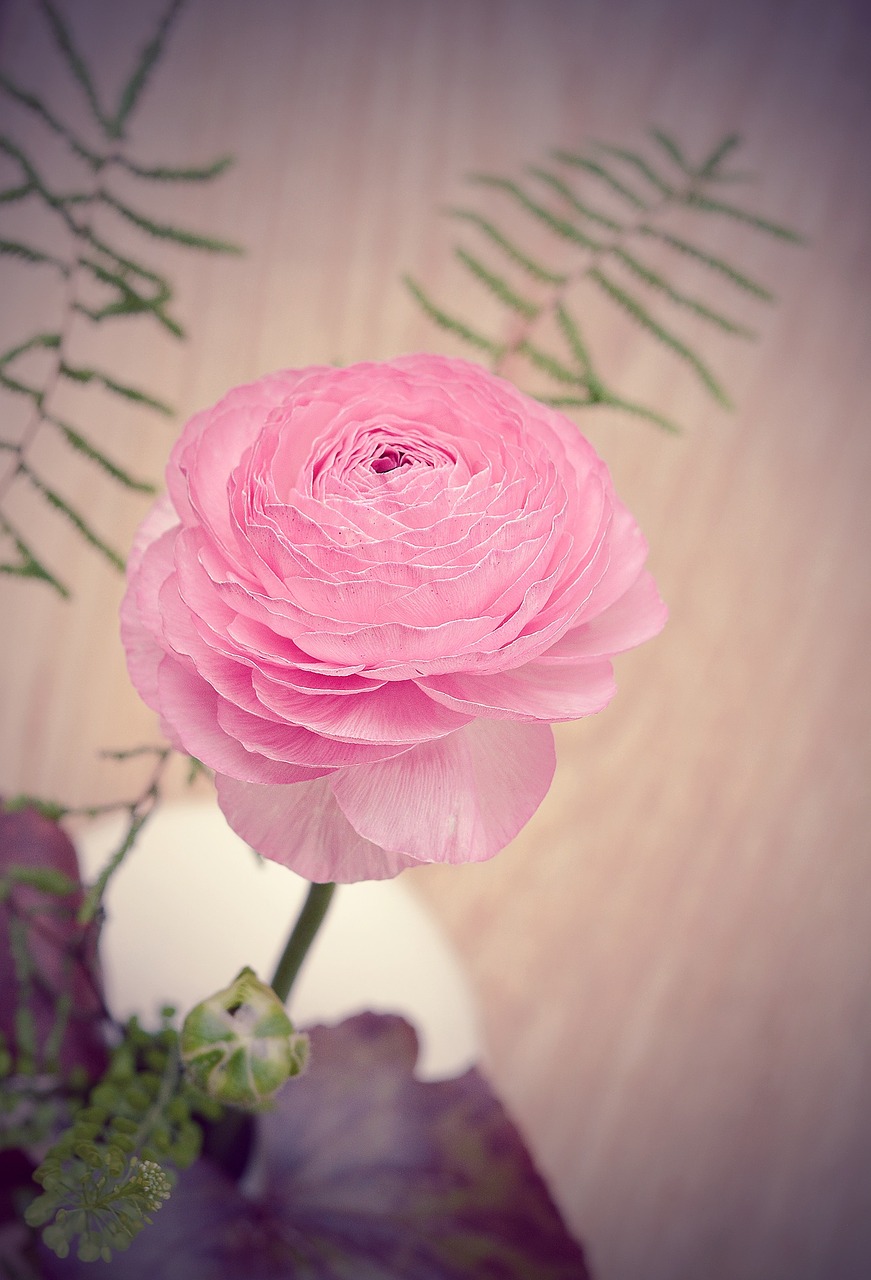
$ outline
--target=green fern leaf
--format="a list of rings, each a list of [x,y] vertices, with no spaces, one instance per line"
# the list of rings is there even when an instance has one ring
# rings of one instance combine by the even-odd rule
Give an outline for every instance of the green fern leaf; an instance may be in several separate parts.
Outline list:
[[[534,345],[528,340],[524,340],[515,347],[517,352],[524,355],[538,368],[547,373],[557,381],[564,383],[582,387],[587,385],[586,378],[564,365],[549,353]]]
[[[40,580],[51,586],[63,599],[70,598],[70,592],[63,582],[50,572],[4,515],[0,512],[0,528],[14,544],[19,557],[18,563],[0,563],[0,573]]]
[[[0,203],[11,203],[16,202],[27,197],[35,191],[36,187],[31,180],[18,186],[7,188],[0,192]]]
[[[182,5],[183,0],[171,0],[158,24],[155,34],[144,47],[134,71],[123,88],[116,113],[109,126],[113,137],[123,137],[126,123],[148,81],[149,77],[161,55],[171,27]]]
[[[677,251],[690,257],[703,264],[713,271],[729,280],[737,287],[764,301],[770,302],[774,300],[774,295],[760,284],[738,270],[728,262],[685,240],[656,227],[644,225],[637,228],[641,234],[657,239],[673,248]]]
[[[591,366],[591,360],[585,344],[583,341],[579,327],[563,304],[559,303],[555,309],[555,313],[558,324],[579,366],[585,373],[589,373]]]
[[[720,170],[723,161],[741,142],[740,134],[729,134],[715,148],[699,168],[697,172],[698,177],[704,179],[714,179],[721,176]]]
[[[151,494],[156,493],[156,487],[149,482],[137,479],[98,449],[69,424],[54,416],[46,414],[46,420],[57,428],[73,449],[86,457],[127,488],[139,492]]]
[[[12,377],[0,369],[0,385],[15,394],[22,395],[30,399],[41,409],[45,393],[41,390]]]
[[[39,477],[28,464],[19,462],[19,471],[44,498],[72,524],[85,540],[103,555],[114,567],[123,572],[125,567],[124,559],[96,533],[80,513],[73,508],[65,499]]]
[[[165,304],[171,300],[171,291],[165,281],[159,279],[157,290],[153,296],[147,297],[133,286],[120,272],[108,270],[99,263],[82,256],[78,261],[81,266],[90,271],[99,282],[113,288],[117,294],[116,300],[97,308],[89,308],[80,303],[75,304],[77,310],[85,314],[93,321],[98,322],[116,315],[140,314],[148,311],[175,336],[181,338],[185,336],[181,326],[165,313]]]
[[[561,285],[567,282],[568,277],[563,274],[552,271],[531,258],[503,235],[493,224],[473,210],[462,208],[451,208],[446,211],[453,217],[467,221],[476,226],[500,249],[513,261],[522,268],[531,276],[540,282]]]
[[[216,178],[234,163],[233,156],[225,155],[208,165],[196,167],[169,167],[165,166],[143,167],[123,157],[118,157],[118,163],[129,172],[140,178],[165,182],[205,182]]]
[[[234,254],[242,254],[241,247],[232,243],[157,222],[135,211],[105,190],[101,192],[101,200],[145,232],[159,239],[168,240],[191,247],[211,252]]]
[[[667,330],[635,299],[603,273],[599,268],[593,268],[588,275],[620,306],[634,319],[691,366],[703,384],[717,401],[725,407],[731,407],[728,397],[709,369],[685,343]]]
[[[574,208],[576,212],[605,227],[616,232],[621,232],[623,228],[622,224],[579,200],[576,194],[569,185],[556,175],[551,172],[535,166],[528,166],[528,172],[553,189]]]
[[[168,416],[172,416],[173,410],[167,404],[128,384],[119,382],[107,374],[95,369],[70,365],[63,360],[59,367],[59,373],[73,381],[86,384],[96,380],[107,389],[135,402],[151,408]]]
[[[20,87],[0,70],[0,87],[11,97],[37,115],[51,130],[64,139],[73,152],[97,170],[103,165],[104,159],[85,144],[55,116],[41,98]]]
[[[508,307],[528,319],[534,319],[539,313],[539,307],[515,292],[502,277],[492,272],[478,259],[462,248],[457,248],[455,252],[457,257],[487,289]]]
[[[647,203],[603,165],[599,162],[582,155],[561,150],[556,150],[553,154],[560,161],[571,166],[579,168],[597,177],[635,208],[641,210],[647,210]]]
[[[0,239],[0,255],[6,255],[19,258],[32,263],[50,265],[59,271],[64,276],[71,274],[68,265],[58,258],[23,242]]]
[[[692,191],[686,198],[686,203],[692,207],[707,212],[718,213],[776,237],[792,243],[802,243],[804,239],[790,228],[761,217],[752,212],[730,203],[712,199]]]
[[[756,336],[755,332],[747,327],[710,308],[699,300],[677,290],[663,277],[649,268],[627,251],[619,247],[615,247],[612,252],[634,274],[651,287],[665,295],[670,301],[690,311],[727,332],[747,338],[752,338]]]
[[[671,135],[658,128],[650,129],[650,135],[665,151],[673,161],[687,176],[696,177],[696,172],[687,160],[678,144]]]
[[[518,184],[510,180],[491,175],[479,174],[470,174],[468,180],[477,184],[503,191],[508,194],[527,211],[547,226],[558,236],[591,250],[600,250],[603,246],[581,231],[573,224],[559,217],[529,197]]]
[[[494,359],[498,359],[504,352],[504,348],[458,319],[439,308],[410,276],[406,275],[402,278],[407,287],[433,321],[442,328],[453,333],[471,345],[490,354]]]
[[[49,23],[57,45],[75,79],[82,89],[96,121],[107,136],[112,136],[108,121],[100,105],[90,73],[83,58],[76,48],[69,30],[60,14],[51,0],[39,0],[42,9]]]
[[[593,144],[598,150],[623,161],[637,170],[663,197],[670,198],[674,196],[674,190],[642,155],[633,150],[595,140]]]
[[[28,351],[36,349],[59,349],[61,342],[61,335],[57,333],[46,332],[37,334],[32,337],[8,350],[0,356],[0,367],[6,365]]]

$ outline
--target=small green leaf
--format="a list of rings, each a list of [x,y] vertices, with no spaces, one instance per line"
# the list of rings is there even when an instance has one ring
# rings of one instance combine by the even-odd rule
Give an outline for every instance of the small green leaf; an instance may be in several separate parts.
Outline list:
[[[511,180],[484,174],[472,174],[468,176],[468,181],[503,191],[509,195],[533,216],[546,225],[557,235],[591,250],[600,250],[604,246],[581,231],[572,223],[554,214],[550,210],[531,199],[519,185]]]
[[[224,241],[155,221],[135,211],[104,189],[100,194],[101,200],[139,228],[158,239],[169,240],[190,247],[210,252],[225,253],[237,255],[243,252],[240,246]]]
[[[761,285],[736,269],[732,264],[685,240],[675,236],[659,228],[643,224],[638,229],[641,234],[657,239],[679,252],[703,264],[713,271],[729,280],[737,287],[764,301],[774,301],[774,295]]]
[[[16,257],[35,264],[46,264],[55,267],[62,275],[67,276],[71,273],[68,265],[58,258],[42,250],[18,241],[0,239],[0,255],[6,255]]]
[[[406,275],[402,278],[409,290],[433,321],[446,330],[452,332],[472,345],[489,353],[494,359],[498,359],[504,349],[498,344],[470,327],[462,321],[439,308],[410,276]]]
[[[46,415],[46,420],[57,428],[72,447],[97,465],[121,484],[134,491],[150,494],[157,492],[155,486],[149,482],[137,479],[113,461],[69,424],[52,415]]]
[[[70,598],[70,592],[63,582],[47,569],[20,535],[1,512],[0,515],[0,527],[13,542],[20,558],[17,563],[5,562],[0,564],[0,573],[40,580],[51,586],[64,599]]]
[[[741,142],[740,134],[730,134],[725,137],[714,149],[707,159],[703,162],[697,172],[699,177],[703,179],[720,177],[719,172],[722,162]]]
[[[564,163],[581,169],[597,177],[636,209],[643,210],[647,208],[646,202],[612,173],[606,166],[586,156],[561,150],[556,150],[553,155]]]
[[[732,407],[728,396],[705,364],[683,341],[667,330],[635,299],[596,267],[588,274],[607,294],[633,318],[692,367],[703,384],[717,401],[726,408]]]
[[[460,247],[455,250],[457,257],[487,289],[508,307],[528,319],[534,319],[539,313],[540,307],[516,293],[502,277],[489,270],[480,260]]]
[[[126,123],[148,81],[149,77],[161,55],[169,31],[182,5],[183,0],[171,0],[158,23],[155,34],[144,47],[133,72],[123,88],[116,113],[109,125],[113,137],[122,137]]]
[[[92,381],[97,381],[107,389],[132,401],[149,407],[168,416],[172,416],[173,410],[167,404],[128,384],[119,382],[110,376],[96,369],[78,366],[72,366],[63,360],[59,367],[59,373],[73,381],[86,384]]]
[[[102,554],[114,567],[123,572],[126,565],[121,555],[105,542],[88,523],[82,515],[72,507],[59,493],[44,482],[28,464],[19,463],[19,472],[26,477],[35,489],[43,495],[52,507],[61,513],[73,525],[86,541]]]
[[[690,311],[727,332],[748,338],[756,336],[753,330],[710,308],[699,300],[676,289],[662,276],[648,267],[623,248],[615,247],[612,252],[632,273],[651,287],[660,292],[674,303]]]
[[[674,189],[653,167],[642,155],[633,150],[598,141],[593,144],[598,149],[623,161],[634,168],[667,199],[673,197]]]
[[[106,117],[102,111],[90,73],[82,56],[76,48],[69,30],[63,18],[51,0],[39,0],[42,9],[49,22],[57,45],[64,58],[73,76],[83,91],[96,121],[108,136],[112,136]]]
[[[650,135],[665,151],[677,166],[688,176],[695,177],[695,171],[687,160],[678,144],[671,135],[658,128],[650,129]]]
[[[531,165],[528,170],[530,174],[536,177],[554,190],[560,195],[581,215],[615,232],[619,232],[623,229],[622,224],[579,200],[572,188],[557,175],[549,171]]]
[[[686,204],[701,211],[718,213],[776,237],[792,243],[803,243],[803,237],[788,227],[771,221],[733,204],[709,198],[698,193],[691,193],[686,198]]]
[[[141,166],[122,156],[117,158],[119,163],[129,172],[141,178],[165,182],[204,182],[212,180],[221,174],[234,163],[234,157],[226,154],[207,166],[175,167],[165,166],[147,167]]]
[[[530,257],[498,230],[493,224],[473,210],[462,208],[451,208],[446,211],[453,217],[467,221],[478,227],[486,236],[512,260],[534,278],[544,283],[566,284],[568,276],[548,269]]]
[[[528,340],[524,340],[516,346],[517,353],[524,355],[538,368],[547,373],[557,381],[583,387],[587,385],[584,375],[571,370],[547,352],[534,345]]]

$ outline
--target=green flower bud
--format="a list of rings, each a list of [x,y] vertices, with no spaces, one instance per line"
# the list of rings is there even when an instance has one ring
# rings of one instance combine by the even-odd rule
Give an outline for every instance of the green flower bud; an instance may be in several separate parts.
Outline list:
[[[272,989],[258,979],[252,969],[245,967],[230,985],[198,1005],[188,1015],[181,1030],[180,1051],[187,1075],[199,1089],[221,1103],[249,1110],[257,1110],[266,1107],[284,1083],[304,1070],[308,1057],[308,1036],[295,1031],[281,1001]]]

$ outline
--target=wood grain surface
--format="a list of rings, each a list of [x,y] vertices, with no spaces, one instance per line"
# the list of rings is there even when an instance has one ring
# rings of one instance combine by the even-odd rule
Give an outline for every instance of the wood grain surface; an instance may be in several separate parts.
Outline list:
[[[233,152],[237,165],[214,184],[146,191],[152,215],[240,242],[244,257],[221,257],[160,244],[153,250],[174,281],[188,340],[180,344],[144,318],[95,329],[80,319],[70,337],[79,361],[97,361],[170,401],[177,413],[166,421],[86,385],[58,392],[55,411],[72,413],[124,464],[157,479],[182,420],[233,384],[281,366],[462,348],[423,316],[400,282],[406,270],[470,315],[488,305],[457,267],[452,245],[464,235],[437,210],[471,198],[463,175],[475,168],[517,176],[554,146],[577,147],[588,137],[639,146],[650,123],[670,129],[698,156],[733,128],[746,137],[742,163],[760,176],[753,197],[768,216],[798,226],[810,243],[797,249],[720,219],[715,243],[772,286],[776,308],[728,297],[761,335],[754,344],[694,332],[737,402],[733,414],[715,407],[688,368],[590,299],[598,350],[620,385],[687,425],[679,438],[609,409],[579,416],[644,528],[671,621],[659,639],[618,661],[619,696],[602,716],[557,728],[559,770],[547,802],[513,845],[488,865],[408,873],[461,952],[481,1004],[489,1074],[518,1121],[600,1280],[866,1280],[871,1274],[871,857],[869,851],[871,537],[871,14],[862,0],[528,0],[189,0],[131,130],[141,161],[187,163]],[[156,724],[128,684],[116,627],[121,579],[17,484],[9,508],[76,595],[65,604],[39,583],[2,578],[2,786],[83,804],[135,792],[139,766],[105,762],[99,750],[156,740]],[[154,0],[65,0],[106,97],[116,93],[161,8]],[[34,0],[8,0],[0,10],[0,63],[23,83],[39,86],[69,119],[86,119],[80,93],[63,73]],[[148,500],[120,492],[56,440],[39,437],[32,455],[112,542],[125,550]],[[47,273],[4,261],[0,269],[2,350],[57,315],[63,299]],[[27,111],[3,102],[4,128],[26,138],[59,188],[75,180],[76,165]],[[4,230],[55,235],[47,215],[19,205],[0,211]],[[24,429],[21,406],[4,399],[4,438]]]

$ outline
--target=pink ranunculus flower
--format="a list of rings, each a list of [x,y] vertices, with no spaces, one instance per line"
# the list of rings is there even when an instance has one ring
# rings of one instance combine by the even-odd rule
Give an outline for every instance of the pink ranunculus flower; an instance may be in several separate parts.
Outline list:
[[[422,863],[481,861],[501,850],[530,818],[548,791],[555,763],[550,723],[599,712],[614,694],[611,657],[660,631],[666,612],[644,563],[647,546],[634,520],[615,495],[607,468],[571,421],[471,362],[419,354],[379,363],[283,371],[235,389],[186,424],[167,464],[168,491],[141,525],[130,559],[121,626],[131,677],[173,744],[215,770],[219,802],[231,826],[260,853],[315,881],[378,879]]]

